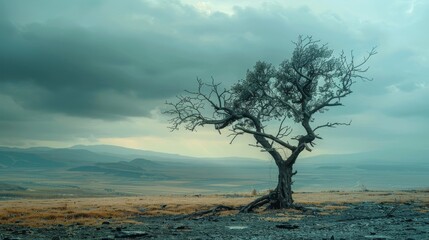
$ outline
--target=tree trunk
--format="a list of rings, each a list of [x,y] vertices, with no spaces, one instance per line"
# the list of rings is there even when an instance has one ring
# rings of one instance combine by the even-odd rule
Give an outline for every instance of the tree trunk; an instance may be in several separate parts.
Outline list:
[[[271,199],[271,208],[278,209],[285,208],[289,208],[293,206],[292,189],[292,182],[293,170],[292,166],[286,165],[284,165],[279,167],[278,183],[276,188],[275,190],[276,194],[274,195],[274,199]]]
[[[293,205],[292,190],[292,176],[294,175],[292,165],[282,164],[279,168],[278,183],[276,189],[267,194],[256,199],[247,205],[241,208],[239,212],[250,212],[254,209],[262,206],[268,204],[267,209],[276,209],[297,208]]]

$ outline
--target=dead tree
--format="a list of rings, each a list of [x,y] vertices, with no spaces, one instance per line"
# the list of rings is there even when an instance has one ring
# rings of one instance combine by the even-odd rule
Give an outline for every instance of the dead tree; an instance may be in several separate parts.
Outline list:
[[[331,128],[341,125],[347,125],[351,123],[335,122],[329,122],[314,126],[314,118],[318,113],[322,113],[329,108],[342,105],[342,99],[352,93],[352,85],[358,80],[370,80],[362,74],[369,70],[365,65],[371,56],[376,54],[374,47],[360,62],[356,63],[352,52],[348,57],[343,51],[337,56],[333,56],[333,50],[329,49],[327,45],[308,37],[299,37],[291,58],[282,62],[277,69],[267,62],[257,62],[253,69],[248,71],[245,79],[238,82],[228,89],[223,88],[212,79],[212,83],[205,83],[198,79],[198,88],[194,91],[186,91],[184,95],[178,96],[178,102],[168,102],[169,108],[165,113],[173,116],[170,120],[172,130],[178,130],[180,125],[193,132],[198,127],[212,125],[218,131],[230,129],[231,144],[239,135],[251,134],[257,142],[251,146],[259,147],[271,156],[278,168],[278,183],[274,190],[270,193],[257,199],[241,209],[243,213],[265,204],[269,204],[268,208],[287,208],[294,207],[292,195],[292,177],[297,173],[293,171],[293,166],[301,152],[305,150],[310,151],[315,145],[314,141],[321,138],[318,134],[318,130],[325,128]],[[301,129],[302,135],[291,136],[293,121]]]

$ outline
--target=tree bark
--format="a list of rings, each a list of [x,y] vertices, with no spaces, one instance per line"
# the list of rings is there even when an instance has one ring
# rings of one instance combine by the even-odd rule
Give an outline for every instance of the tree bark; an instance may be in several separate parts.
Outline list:
[[[276,194],[274,195],[275,199],[272,199],[271,205],[270,208],[279,209],[286,208],[290,208],[293,206],[292,189],[292,182],[293,170],[292,165],[283,165],[279,167],[278,182],[277,186],[275,190]]]
[[[268,204],[267,209],[279,209],[296,208],[293,204],[292,192],[292,176],[294,175],[292,165],[282,164],[279,168],[278,183],[276,189],[265,195],[256,199],[247,205],[241,208],[239,212],[250,212],[254,209],[262,206]]]

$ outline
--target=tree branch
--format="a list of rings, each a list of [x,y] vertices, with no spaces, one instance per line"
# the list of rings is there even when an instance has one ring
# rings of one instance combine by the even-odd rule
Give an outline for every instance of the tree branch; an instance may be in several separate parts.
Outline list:
[[[257,146],[262,148],[270,154],[280,169],[286,165],[292,166],[300,153],[306,149],[310,151],[315,139],[322,139],[314,133],[322,128],[328,127],[333,128],[340,125],[350,125],[350,123],[329,122],[325,124],[313,127],[314,113],[323,112],[331,107],[342,106],[342,99],[352,93],[352,87],[356,80],[371,80],[362,74],[369,70],[365,63],[377,52],[375,47],[356,64],[353,52],[346,56],[343,51],[337,56],[333,56],[333,50],[329,49],[326,44],[321,44],[310,37],[299,37],[295,45],[295,49],[291,58],[282,62],[278,69],[274,68],[271,64],[263,62],[257,62],[253,69],[247,71],[246,78],[233,85],[230,89],[221,89],[219,84],[212,79],[210,83],[204,83],[197,78],[198,88],[194,91],[186,91],[187,96],[177,96],[179,102],[173,103],[167,103],[171,108],[164,113],[172,115],[170,130],[177,130],[179,126],[183,126],[187,129],[193,131],[198,127],[212,124],[217,131],[228,128],[232,131],[230,144],[234,142],[239,135],[250,134],[255,138]],[[286,139],[290,134],[292,130],[287,123],[288,118],[298,124],[305,130],[304,134],[294,138],[299,142],[295,145],[291,144]],[[266,126],[270,125],[275,121],[279,123],[277,131],[271,134],[266,132]],[[286,160],[282,156],[279,149],[290,152]]]
[[[343,123],[337,122],[331,123],[329,122],[325,124],[321,125],[318,126],[313,129],[314,132],[319,129],[322,128],[327,127],[331,128],[335,128],[337,126],[347,126],[351,125],[351,121],[352,123],[351,119],[348,123]]]
[[[234,129],[237,130],[237,129],[241,131],[246,133],[263,137],[270,139],[284,147],[292,151],[293,151],[297,148],[296,147],[289,144],[272,135],[260,132],[255,131],[238,126],[234,126]]]

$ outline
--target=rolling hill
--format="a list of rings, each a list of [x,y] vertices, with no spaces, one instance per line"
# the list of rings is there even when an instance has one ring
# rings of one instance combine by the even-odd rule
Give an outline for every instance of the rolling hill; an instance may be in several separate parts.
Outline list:
[[[266,189],[275,186],[277,175],[277,168],[273,162],[247,158],[228,157],[224,158],[200,158],[105,145],[79,146],[58,149],[42,147],[25,149],[0,147],[0,184],[18,186],[23,189],[45,188],[90,188],[98,191],[105,189],[114,189],[116,193],[126,194],[134,192],[170,193],[200,191],[247,191],[254,188],[259,189]],[[299,172],[294,178],[294,189],[304,191],[343,189],[349,190],[358,188],[381,189],[397,189],[420,188],[428,187],[429,177],[429,162],[425,151],[411,153],[404,153],[397,150],[348,154],[326,155],[313,156],[299,159],[293,168]]]

